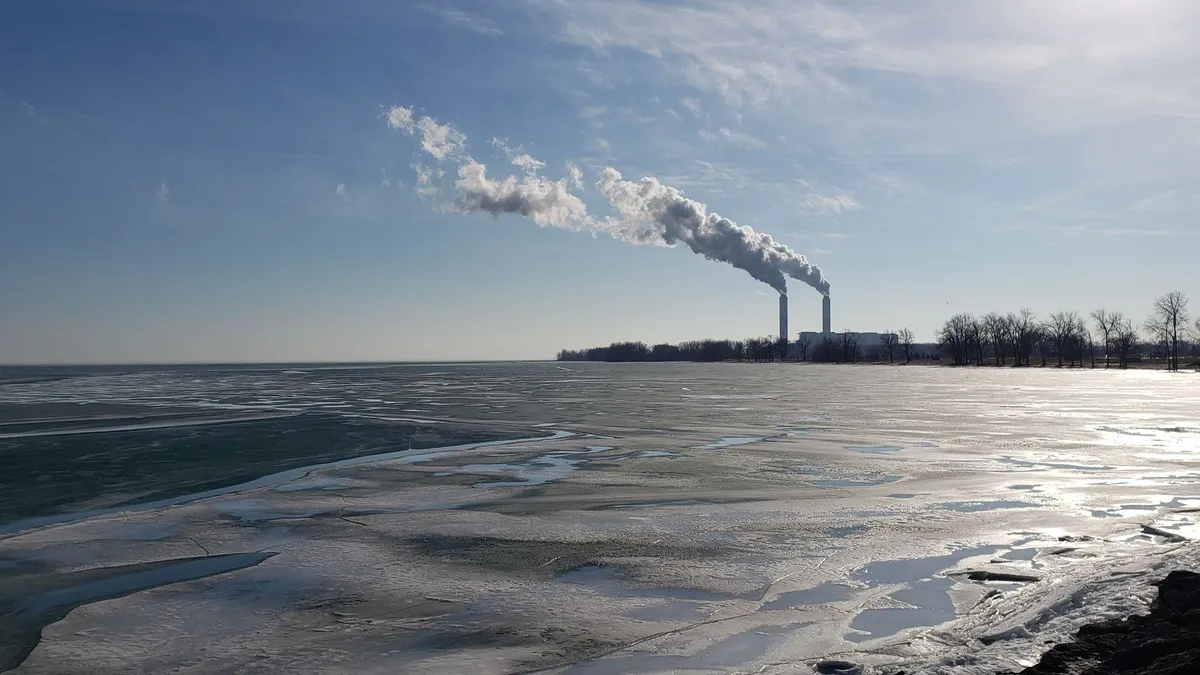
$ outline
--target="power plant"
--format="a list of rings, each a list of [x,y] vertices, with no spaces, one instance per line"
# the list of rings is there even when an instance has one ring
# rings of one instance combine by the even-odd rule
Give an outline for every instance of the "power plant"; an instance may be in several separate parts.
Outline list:
[[[831,332],[831,304],[829,295],[824,295],[822,301],[822,331],[825,335]]]

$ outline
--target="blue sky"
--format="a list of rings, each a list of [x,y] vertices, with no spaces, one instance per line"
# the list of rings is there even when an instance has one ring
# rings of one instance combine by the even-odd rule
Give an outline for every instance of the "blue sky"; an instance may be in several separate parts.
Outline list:
[[[776,293],[744,272],[677,247],[632,245],[588,228],[455,208],[457,160],[423,153],[419,137],[388,127],[385,112],[400,105],[465,133],[464,152],[494,179],[524,176],[490,140],[495,136],[544,163],[538,181],[562,181],[596,223],[617,214],[595,183],[605,166],[634,181],[650,175],[727,218],[770,234],[819,265],[832,285],[835,329],[872,330],[909,326],[924,340],[951,312],[1114,308],[1140,320],[1156,296],[1173,289],[1200,297],[1196,212],[1200,133],[1200,7],[1191,2],[1113,0],[997,3],[665,0],[514,0],[431,2],[9,0],[0,10],[0,363],[505,358],[551,357],[556,350],[628,339],[659,341],[771,334],[776,325]],[[794,281],[790,293],[793,331],[819,326],[820,294]],[[445,172],[436,194],[419,194],[414,164]],[[579,188],[566,181],[568,161],[584,173]]]

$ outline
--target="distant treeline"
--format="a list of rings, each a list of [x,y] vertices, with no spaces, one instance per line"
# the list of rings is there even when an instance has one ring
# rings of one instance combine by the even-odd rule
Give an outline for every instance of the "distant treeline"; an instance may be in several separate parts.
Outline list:
[[[658,344],[651,346],[643,342],[617,342],[608,346],[577,350],[561,350],[556,357],[560,361],[643,362],[676,361],[715,362],[733,361],[772,362],[784,360],[826,362],[887,361],[940,358],[936,345],[914,344],[911,331],[903,330],[897,334],[887,333],[875,344],[865,345],[859,333],[848,332],[825,335],[814,342],[806,336],[787,344],[773,337],[748,338],[741,341],[706,339],[673,344]]]
[[[1181,361],[1185,357],[1200,357],[1200,318],[1190,324],[1187,296],[1173,291],[1156,300],[1151,314],[1142,327],[1143,333],[1123,314],[1102,309],[1090,313],[1091,325],[1076,312],[1054,312],[1041,321],[1029,309],[1003,315],[994,312],[980,317],[967,313],[956,314],[936,331],[936,343],[918,344],[909,328],[875,335],[846,331],[821,335],[803,334],[794,342],[784,342],[771,336],[733,341],[708,339],[650,346],[643,342],[617,342],[604,347],[560,351],[556,357],[560,361],[636,362],[641,361],[687,361],[706,362],[743,361],[766,362],[786,360],[847,363],[928,360],[964,365],[1031,366],[1035,360],[1041,365],[1097,365],[1125,367],[1130,363],[1148,360],[1165,363],[1167,369],[1178,370],[1184,365],[1200,367],[1200,360]]]
[[[558,361],[595,361],[618,362],[657,361],[689,361],[710,362],[733,361],[777,361],[782,353],[782,344],[774,338],[749,338],[739,341],[707,339],[673,344],[658,344],[650,346],[643,342],[615,342],[606,347],[596,347],[579,350],[561,350],[557,356]]]

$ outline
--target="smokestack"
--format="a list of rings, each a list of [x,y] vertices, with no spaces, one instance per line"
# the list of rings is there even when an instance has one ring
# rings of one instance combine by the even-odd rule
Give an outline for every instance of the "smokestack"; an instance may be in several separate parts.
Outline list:
[[[781,294],[779,297],[779,334],[780,340],[786,344],[788,339],[788,304],[786,295]]]
[[[822,301],[822,332],[826,334],[831,333],[831,311],[830,296],[825,294]]]

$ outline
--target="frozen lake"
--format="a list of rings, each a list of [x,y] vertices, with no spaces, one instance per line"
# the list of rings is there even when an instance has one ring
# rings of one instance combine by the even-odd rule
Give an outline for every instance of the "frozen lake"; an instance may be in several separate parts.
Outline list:
[[[6,371],[0,381],[0,668],[22,673],[93,672],[597,673],[809,673],[824,658],[861,664],[869,672],[993,672],[1026,664],[1081,623],[1142,608],[1163,568],[1195,564],[1190,540],[1200,534],[1200,380],[1190,375],[1092,370],[721,364],[500,364],[292,366]]]

